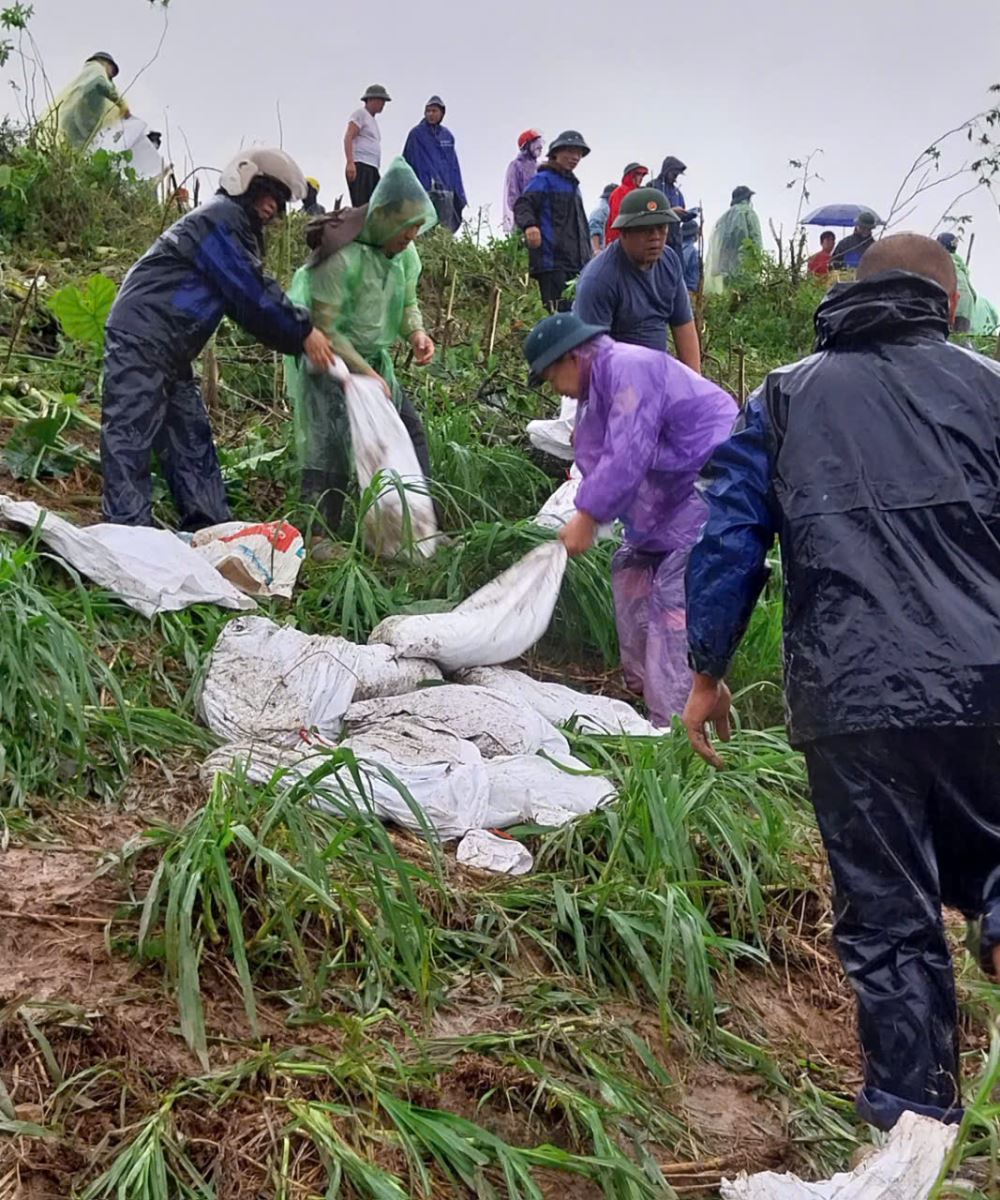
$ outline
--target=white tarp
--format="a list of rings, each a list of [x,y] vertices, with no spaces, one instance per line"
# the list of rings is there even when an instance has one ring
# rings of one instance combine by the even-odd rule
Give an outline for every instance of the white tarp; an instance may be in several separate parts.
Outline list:
[[[475,743],[485,758],[514,755],[533,755],[542,750],[552,754],[570,754],[565,736],[533,709],[527,708],[508,695],[490,688],[448,684],[429,687],[403,695],[355,702],[345,713],[344,724],[347,732],[363,732],[393,718],[409,717],[441,724],[457,736]]]
[[[32,503],[0,495],[0,519],[33,529],[40,526],[40,539],[79,573],[117,596],[146,617],[165,611],[176,611],[196,603],[212,603],[235,610],[253,610],[257,604],[218,572],[213,565],[172,532],[150,528],[106,524],[78,527]]]
[[[503,692],[519,702],[534,709],[555,726],[569,725],[575,719],[577,729],[581,732],[631,735],[636,736],[661,736],[669,734],[669,730],[656,728],[624,701],[603,696],[580,692],[561,684],[538,681],[520,671],[494,666],[483,666],[456,672],[455,679],[464,684],[475,684]]]
[[[567,554],[561,543],[553,540],[535,548],[507,570],[448,613],[389,616],[376,627],[368,641],[391,645],[403,656],[430,659],[447,672],[469,667],[507,662],[522,655],[542,637],[550,624],[566,567]]]
[[[165,168],[161,155],[147,137],[148,127],[145,122],[133,115],[115,121],[97,134],[90,146],[91,152],[98,149],[119,153],[130,151],[132,155],[131,165],[139,178],[160,180]]]
[[[526,429],[530,441],[536,448],[555,457],[572,462],[575,456],[572,441],[577,416],[578,402],[574,399],[567,397],[561,397],[559,418],[550,420],[534,420],[529,422]]]
[[[927,1200],[958,1134],[958,1125],[945,1125],[930,1118],[905,1112],[892,1131],[887,1142],[850,1173],[837,1174],[827,1181],[810,1183],[791,1175],[768,1172],[721,1183],[722,1200]]]
[[[203,720],[214,733],[228,741],[257,737],[278,746],[298,746],[301,731],[311,731],[333,740],[339,733],[343,716],[356,696],[391,695],[413,691],[421,682],[441,680],[441,673],[433,664],[412,659],[397,659],[389,647],[363,647],[338,637],[305,634],[262,617],[247,617],[228,622],[218,638],[203,680],[198,703]]]

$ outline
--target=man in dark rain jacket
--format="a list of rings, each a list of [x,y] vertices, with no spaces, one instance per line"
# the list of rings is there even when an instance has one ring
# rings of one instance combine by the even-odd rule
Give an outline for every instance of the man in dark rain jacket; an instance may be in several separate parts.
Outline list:
[[[130,270],[110,312],[106,330],[102,411],[101,458],[104,481],[102,505],[106,521],[128,525],[152,525],[150,462],[156,451],[185,530],[193,531],[231,519],[208,416],[192,364],[226,315],[268,346],[291,355],[305,353],[316,369],[326,369],[335,357],[326,335],[314,329],[308,312],[291,304],[278,284],[262,271],[263,228],[292,201],[304,198],[306,180],[294,162],[280,150],[258,149],[238,156],[221,175],[221,193],[171,226]]]
[[[453,233],[458,231],[467,202],[453,134],[442,124],[446,111],[444,102],[435,94],[427,102],[423,120],[409,132],[402,154],[434,204],[440,224]]]
[[[576,277],[592,256],[588,222],[577,179],[574,172],[581,159],[591,152],[579,131],[569,130],[562,133],[550,143],[547,157],[514,206],[515,224],[524,232],[529,251],[530,274],[538,281],[542,301],[550,311],[570,306],[560,299],[568,282]]]
[[[728,740],[730,697],[723,678],[767,576],[766,557],[777,534],[781,544],[785,595],[784,653],[790,740],[805,753],[812,797],[835,883],[835,945],[857,996],[865,1078],[857,1106],[864,1119],[886,1130],[907,1110],[952,1122],[961,1119],[955,987],[940,907],[954,906],[979,923],[980,958],[986,970],[1000,971],[1000,463],[995,448],[1000,419],[1000,364],[948,343],[949,316],[957,300],[955,272],[946,252],[929,238],[900,233],[870,247],[860,265],[858,282],[833,289],[817,310],[818,354],[772,373],[749,403],[741,428],[717,450],[702,474],[710,516],[689,561],[687,587],[689,647],[695,680],[684,718],[693,746],[716,765],[707,724]]]

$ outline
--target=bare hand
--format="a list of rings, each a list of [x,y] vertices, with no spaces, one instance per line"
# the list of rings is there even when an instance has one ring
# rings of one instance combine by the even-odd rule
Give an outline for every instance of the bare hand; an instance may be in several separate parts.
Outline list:
[[[424,366],[431,362],[435,353],[435,346],[429,335],[424,330],[418,330],[411,334],[410,343],[414,353],[414,359],[417,365]]]
[[[566,549],[569,556],[574,557],[584,553],[592,547],[596,538],[597,523],[589,514],[580,510],[559,530],[559,537]]]
[[[357,175],[357,167],[353,162],[347,164],[345,171],[346,178],[349,183],[355,182]]]
[[[731,737],[730,713],[731,709],[731,692],[725,682],[702,674],[695,674],[692,688],[682,717],[692,748],[713,767],[722,768],[723,761],[712,745],[708,729],[709,724],[714,725],[716,734],[722,742],[729,742]]]
[[[328,370],[335,360],[335,356],[332,345],[327,337],[321,330],[313,328],[304,341],[303,350],[313,367],[320,372]]]
[[[542,239],[540,230],[536,225],[525,229],[525,238],[527,245],[530,249],[537,249],[541,247]]]
[[[384,378],[378,373],[373,371],[370,376],[379,384],[387,399],[392,400],[392,389]]]

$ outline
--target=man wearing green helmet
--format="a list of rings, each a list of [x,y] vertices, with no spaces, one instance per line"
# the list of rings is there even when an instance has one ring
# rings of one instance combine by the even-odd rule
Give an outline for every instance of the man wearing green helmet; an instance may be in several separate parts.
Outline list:
[[[344,137],[345,173],[352,205],[359,206],[368,202],[380,179],[381,153],[381,134],[376,119],[392,98],[382,84],[371,84],[361,97],[362,106],[351,114]]]
[[[614,339],[662,351],[668,351],[668,325],[672,331],[676,356],[685,366],[700,373],[700,346],[679,256],[667,244],[669,228],[680,221],[663,192],[653,188],[640,188],[625,196],[614,224],[619,238],[586,266],[579,279],[574,310],[586,324],[606,326]]]

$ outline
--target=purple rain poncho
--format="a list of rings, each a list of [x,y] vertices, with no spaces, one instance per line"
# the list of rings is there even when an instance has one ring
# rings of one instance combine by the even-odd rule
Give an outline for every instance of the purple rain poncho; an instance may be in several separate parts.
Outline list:
[[[575,506],[603,524],[620,518],[625,528],[625,540],[612,563],[612,581],[622,662],[627,686],[645,697],[653,724],[664,727],[682,711],[690,688],[691,673],[688,667],[684,580],[687,558],[707,515],[706,505],[694,488],[699,472],[716,447],[729,436],[738,411],[735,401],[728,394],[665,353],[600,337],[586,345],[584,382],[574,440],[577,464],[583,476]]]
[[[538,169],[538,158],[530,152],[534,142],[527,144],[509,164],[505,173],[503,207],[503,230],[509,234],[515,227],[513,210],[515,204]]]

